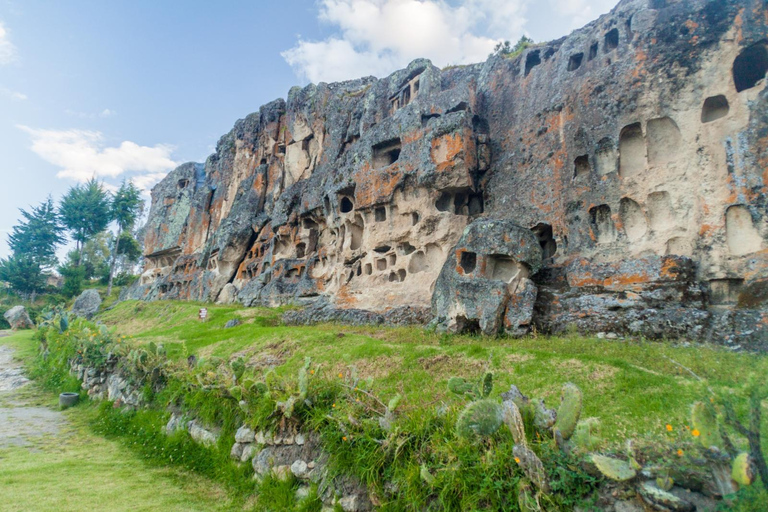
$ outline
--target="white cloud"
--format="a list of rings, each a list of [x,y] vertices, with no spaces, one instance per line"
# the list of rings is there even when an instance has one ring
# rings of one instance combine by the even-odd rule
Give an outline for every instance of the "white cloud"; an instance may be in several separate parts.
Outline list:
[[[101,111],[97,113],[89,113],[71,110],[72,109],[65,109],[64,112],[69,115],[75,117],[82,119],[86,119],[107,118],[117,115],[116,111],[106,108]]]
[[[28,99],[27,95],[22,93],[5,88],[0,88],[0,94],[14,100],[23,101]]]
[[[15,61],[17,54],[16,47],[10,42],[8,32],[5,28],[2,22],[0,22],[0,66]]]
[[[595,19],[599,16],[608,12],[617,5],[617,0],[548,0],[556,15],[571,18],[571,29],[576,29]]]
[[[281,54],[301,77],[314,82],[343,80],[371,74],[381,76],[405,66],[412,60],[419,57],[428,57],[438,66],[484,61],[500,39],[516,40],[523,34],[524,14],[528,0],[465,0],[458,6],[449,5],[445,0],[320,0],[320,20],[337,27],[339,34],[322,41],[309,41],[299,40],[296,46]]]
[[[22,130],[30,134],[32,141],[32,151],[46,161],[63,169],[56,174],[60,178],[68,178],[80,182],[84,182],[94,177],[101,179],[108,178],[116,178],[126,173],[137,173],[131,179],[139,186],[146,188],[157,182],[170,170],[178,165],[170,158],[174,148],[168,145],[159,144],[152,147],[142,146],[130,141],[125,141],[116,147],[105,147],[103,135],[99,132],[73,129],[60,131],[36,129],[24,126],[17,126]]]

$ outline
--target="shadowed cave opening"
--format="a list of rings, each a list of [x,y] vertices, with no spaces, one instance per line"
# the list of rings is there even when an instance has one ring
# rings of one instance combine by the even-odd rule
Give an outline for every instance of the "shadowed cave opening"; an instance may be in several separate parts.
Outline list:
[[[729,104],[725,96],[719,94],[718,96],[710,97],[705,100],[702,111],[701,118],[702,123],[709,123],[724,117],[728,115],[729,111]]]
[[[525,76],[528,76],[530,72],[533,68],[541,63],[540,50],[535,50],[530,52],[529,52],[526,58],[525,69]]]
[[[615,49],[619,47],[619,32],[617,28],[614,28],[605,35],[604,42],[604,50],[606,54]]]
[[[583,60],[584,54],[582,53],[578,53],[571,56],[569,60],[568,71],[574,71],[580,68]]]
[[[373,163],[375,168],[381,168],[386,167],[396,162],[399,158],[401,150],[401,140],[398,138],[382,142],[373,146]]]
[[[342,198],[340,202],[340,209],[341,213],[348,213],[352,211],[354,207],[353,203],[350,198],[346,197],[342,197]]]
[[[460,265],[463,270],[465,274],[471,274],[475,270],[477,263],[477,254],[473,252],[468,252],[466,251],[461,253],[460,260]]]
[[[768,43],[762,41],[743,50],[735,60],[733,66],[733,77],[737,92],[741,92],[748,89],[755,87],[759,81],[763,80],[768,70]]]

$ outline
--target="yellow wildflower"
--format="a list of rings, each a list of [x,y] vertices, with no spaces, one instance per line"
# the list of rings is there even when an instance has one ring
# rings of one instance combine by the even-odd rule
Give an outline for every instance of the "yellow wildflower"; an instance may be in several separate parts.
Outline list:
[[[517,457],[514,458],[515,462],[519,464],[520,463],[520,459]]]
[[[677,455],[681,457],[683,456],[683,451],[680,449],[677,450]]]
[[[666,426],[666,430],[671,432],[673,429],[672,425],[671,424],[667,424]]]
[[[696,429],[695,429],[691,432],[694,437],[698,437],[700,436],[700,432]]]
[[[343,436],[342,439],[343,441],[347,441],[347,437],[345,436]]]
[[[339,373],[338,376],[339,378],[343,378],[343,374],[341,373]]]

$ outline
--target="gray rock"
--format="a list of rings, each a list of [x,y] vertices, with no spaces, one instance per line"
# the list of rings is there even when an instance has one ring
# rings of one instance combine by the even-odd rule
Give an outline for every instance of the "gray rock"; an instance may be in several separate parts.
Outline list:
[[[251,429],[246,426],[243,426],[236,431],[235,438],[236,442],[241,443],[251,443],[255,442],[255,432]]]
[[[307,463],[302,460],[296,460],[290,467],[291,471],[293,475],[300,479],[304,479],[308,478],[308,467]]]
[[[241,462],[247,462],[253,459],[257,452],[256,446],[252,443],[248,443],[243,445],[242,453],[240,458]]]
[[[241,460],[245,445],[241,443],[237,442],[235,443],[234,443],[230,453],[230,457],[235,460]]]
[[[225,305],[232,304],[236,301],[237,293],[237,288],[231,283],[227,283],[222,289],[216,302],[217,304],[221,304]]]
[[[102,301],[98,291],[94,289],[82,291],[80,296],[76,299],[72,309],[72,312],[77,316],[90,320],[95,316],[99,309]]]
[[[233,328],[238,326],[241,325],[241,321],[238,319],[231,319],[225,324],[225,328],[230,329],[228,328]]]
[[[178,431],[183,430],[187,430],[187,421],[181,414],[173,413],[167,424],[165,428],[167,434],[172,434]]]
[[[536,287],[528,277],[540,269],[542,261],[542,250],[537,238],[530,229],[523,228],[509,221],[487,220],[476,220],[467,227],[455,247],[451,250],[438,278],[432,300],[433,312],[438,330],[453,332],[480,331],[488,335],[496,335],[503,331],[513,335],[525,334],[530,329],[537,292]]]
[[[24,306],[18,305],[5,312],[4,317],[13,330],[32,329],[35,327]]]
[[[190,436],[197,442],[206,446],[212,446],[216,444],[218,440],[218,435],[204,428],[195,420],[192,420],[187,426]]]

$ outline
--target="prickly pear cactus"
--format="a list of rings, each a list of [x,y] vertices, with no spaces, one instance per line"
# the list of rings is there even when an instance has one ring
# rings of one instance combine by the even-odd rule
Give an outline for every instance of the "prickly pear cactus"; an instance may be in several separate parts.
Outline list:
[[[504,422],[511,432],[515,443],[525,445],[527,444],[523,420],[519,410],[515,403],[511,401],[506,401],[502,403],[503,417]]]
[[[482,382],[482,397],[487,398],[492,391],[493,387],[493,372],[487,372],[483,375]]]
[[[236,382],[240,382],[242,378],[246,368],[244,359],[241,357],[237,359],[230,362],[230,366],[233,372]]]
[[[619,459],[595,454],[591,457],[593,462],[601,473],[609,479],[621,482],[633,479],[637,475],[636,471],[632,468],[628,462]]]
[[[592,451],[598,448],[601,442],[600,433],[600,420],[597,418],[587,418],[578,422],[573,435],[570,440],[573,447],[580,451],[585,452]]]
[[[238,401],[242,400],[243,395],[243,391],[241,386],[234,386],[229,389],[229,391],[230,395]]]
[[[523,470],[530,481],[541,491],[545,493],[550,493],[550,487],[546,472],[541,461],[538,457],[531,449],[524,445],[520,444],[516,444],[513,448],[513,453],[515,460]]]
[[[456,430],[459,435],[466,438],[483,437],[491,435],[497,431],[503,422],[503,415],[501,405],[491,400],[486,399],[471,403],[467,405],[458,418],[456,425]]]
[[[751,459],[748,453],[740,453],[734,460],[732,464],[732,469],[731,478],[737,483],[742,486],[748,486],[752,484],[755,476]]]
[[[719,448],[721,443],[721,439],[717,416],[714,408],[702,402],[695,402],[692,408],[692,425],[695,431],[699,433],[697,440],[703,447],[708,449],[714,446]]]
[[[460,377],[451,377],[448,382],[448,389],[452,392],[458,395],[462,395],[472,391],[474,386],[470,383],[467,383],[466,380]]]
[[[564,439],[569,440],[572,436],[574,432],[580,416],[582,407],[582,394],[580,389],[574,384],[570,383],[566,383],[562,389],[561,403],[557,413],[557,418],[555,426],[561,433]]]

